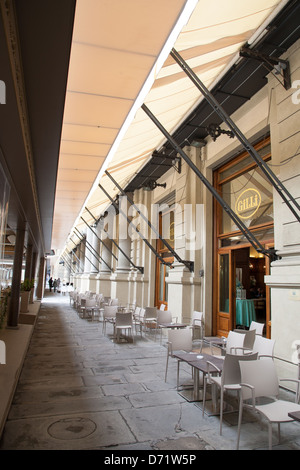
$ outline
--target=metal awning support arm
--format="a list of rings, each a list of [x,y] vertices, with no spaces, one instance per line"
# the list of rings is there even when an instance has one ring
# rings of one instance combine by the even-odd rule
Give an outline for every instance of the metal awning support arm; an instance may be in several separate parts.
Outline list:
[[[118,184],[110,174],[108,171],[105,171],[106,174],[116,186],[123,195],[126,196],[129,202],[134,208],[144,221],[146,221],[150,229],[152,229],[155,234],[169,250],[177,260],[179,262],[183,264],[192,272],[194,269],[194,263],[195,262],[182,260],[169,243],[164,239],[162,237],[156,229],[151,223],[148,218],[144,215],[134,203],[133,201]]]
[[[108,268],[111,272],[111,267],[107,264],[97,252],[93,246],[85,239],[85,245],[86,247],[90,252],[93,256],[96,256],[98,262],[103,262]],[[83,233],[82,235],[76,226],[75,229],[83,239]],[[94,265],[93,265],[95,268],[96,269],[99,271],[99,269]],[[80,239],[80,237],[74,232],[76,236]],[[93,264],[88,258],[87,258],[91,263],[92,264]],[[92,248],[89,248],[90,247]]]
[[[126,255],[126,254],[119,246],[115,241],[112,237],[111,239],[108,235],[108,237],[117,248],[128,260],[134,267],[136,266],[131,262],[130,258]],[[118,261],[118,259],[111,250],[107,247],[106,247],[117,261]],[[94,219],[97,223],[97,221],[93,215],[86,206],[85,208],[90,214]],[[142,273],[143,268],[138,268]],[[106,234],[108,232],[103,228],[103,230]],[[106,246],[102,240],[100,240],[105,246]]]
[[[111,197],[103,187],[99,184],[100,189],[103,191],[110,200],[113,205],[119,212],[122,216],[126,218],[128,223],[131,224],[132,227],[149,248],[155,255],[156,257],[160,259],[162,263],[171,267],[173,265],[172,264],[165,261],[156,251],[152,246],[139,231],[129,218],[117,205]]]
[[[79,267],[82,271],[83,273],[82,264],[82,263],[80,259],[76,254],[74,249],[73,248],[72,252],[74,256],[75,256],[79,263]],[[77,247],[76,243],[71,239],[73,238],[70,238],[70,241]]]
[[[75,271],[73,267],[68,261],[65,257],[63,253],[61,256],[64,262],[66,262],[67,265],[70,269],[72,273],[72,269],[74,273]]]
[[[89,228],[92,232],[103,245],[104,245],[104,243],[101,239],[88,223],[83,219],[82,215],[81,218],[83,221]],[[114,253],[106,246],[105,246],[114,258],[118,261],[118,259]],[[94,219],[95,220],[94,216],[93,216],[87,208],[85,208],[92,216]]]
[[[217,191],[210,183],[200,171],[197,166],[193,163],[187,155],[176,142],[173,138],[146,106],[147,105],[143,104],[142,108],[145,112],[166,137],[173,147],[181,156],[195,173],[224,209],[239,228],[251,244],[257,251],[265,254],[274,260],[274,251],[265,249],[261,244],[248,229],[225,201],[221,197]]]
[[[94,265],[92,261],[88,258],[85,252],[84,253],[79,247],[79,251],[82,253],[83,253],[84,257],[93,265],[97,272],[98,271],[99,271],[98,267]],[[80,239],[80,237],[74,232],[76,236]],[[87,246],[85,247],[89,249]],[[74,241],[73,243],[75,244]],[[89,251],[91,251],[90,249]]]
[[[133,267],[137,269],[142,273],[144,272],[144,269],[141,267],[139,267],[135,266],[135,265],[127,255],[113,239],[111,238],[112,241],[118,249],[130,263]],[[113,254],[111,250],[108,250],[112,253],[116,260],[118,260],[118,258]],[[88,223],[86,222],[85,222],[86,224]]]
[[[176,50],[173,48],[170,53],[172,57],[201,92],[206,100],[212,107],[214,110],[229,127],[248,153],[254,160],[283,200],[289,208],[298,221],[300,222],[300,206],[280,180],[277,177],[246,138],[230,117],[205,86],[194,72]]]

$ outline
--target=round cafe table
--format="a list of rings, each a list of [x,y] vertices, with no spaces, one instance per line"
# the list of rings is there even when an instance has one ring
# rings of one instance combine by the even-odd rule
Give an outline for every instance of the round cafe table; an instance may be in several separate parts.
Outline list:
[[[254,303],[253,299],[236,299],[236,325],[242,325],[248,327],[250,326],[251,322],[252,321],[256,321],[256,316]]]

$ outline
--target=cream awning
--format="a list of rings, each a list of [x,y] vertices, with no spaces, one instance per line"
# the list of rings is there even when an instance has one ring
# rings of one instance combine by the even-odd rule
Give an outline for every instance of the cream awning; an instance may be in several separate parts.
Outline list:
[[[173,45],[198,75],[207,87],[212,86],[224,72],[245,42],[249,40],[282,2],[271,0],[255,0],[251,2],[227,0],[188,2],[181,0],[77,0],[73,40],[72,45],[59,162],[53,228],[52,247],[56,252],[63,249],[75,223],[84,232],[85,226],[79,217],[81,213],[90,224],[93,220],[83,207],[87,207],[97,219],[110,203],[98,186],[99,180],[113,198],[118,192],[112,182],[103,173],[106,168],[121,186],[125,188],[151,156],[152,152],[163,144],[165,138],[140,108],[143,101],[171,134],[202,99],[197,89],[168,54]],[[187,24],[182,27],[180,20],[184,7],[194,9]],[[165,61],[162,69],[157,61],[168,38],[167,51],[162,57]],[[175,26],[181,30],[174,30],[174,36],[169,37]],[[75,248],[70,241],[69,249]]]

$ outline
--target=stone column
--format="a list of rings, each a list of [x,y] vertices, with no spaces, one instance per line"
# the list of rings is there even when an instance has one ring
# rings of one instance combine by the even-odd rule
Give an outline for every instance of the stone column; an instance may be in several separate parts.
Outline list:
[[[92,250],[91,247],[93,239],[93,234],[89,227],[87,229],[86,235],[85,246],[85,250],[84,269],[84,273],[90,273],[93,267],[94,270],[95,268],[91,265],[92,254],[90,250]]]
[[[18,322],[20,303],[20,289],[22,269],[23,257],[24,244],[25,232],[25,221],[19,221],[18,228],[16,232],[16,237],[14,257],[12,282],[10,303],[9,308],[7,322],[7,328],[18,328]]]
[[[101,261],[100,270],[101,273],[111,273],[112,261],[112,253],[111,255],[112,249],[112,241],[108,238],[106,238],[102,240],[102,249],[101,256],[103,261]]]
[[[98,278],[100,283],[98,291],[105,296],[110,297],[111,295],[111,284],[112,262],[112,242],[111,238],[109,238],[107,233],[105,233],[104,229],[105,225],[103,221],[100,221],[97,227],[97,232],[102,241],[101,244],[101,257],[102,259],[100,265],[100,270]]]
[[[40,260],[38,276],[38,281],[36,291],[36,295],[38,300],[41,300],[43,297],[44,292],[45,272],[46,272],[45,265],[45,258],[41,256]]]
[[[265,276],[265,282],[270,287],[271,305],[271,325],[266,325],[267,329],[271,334],[271,338],[275,340],[275,356],[291,361],[295,352],[296,346],[300,341],[299,309],[300,305],[300,238],[299,223],[290,210],[282,200],[276,191],[274,191],[274,245],[279,259],[271,263],[270,275]],[[293,89],[286,90],[272,75],[268,75],[268,83],[270,100],[270,127],[272,159],[272,169],[287,188],[295,199],[299,201],[300,195],[300,163],[296,153],[299,152],[299,121],[296,116],[300,105],[293,98]],[[298,72],[300,64],[300,41],[298,40],[281,58],[290,61],[291,78],[292,84],[298,77]],[[292,365],[289,371],[287,364],[282,363],[278,365],[278,373],[281,377],[288,376],[294,372]]]
[[[27,279],[31,279],[32,267],[33,248],[32,244],[30,244],[28,243],[26,251],[26,261],[25,270],[25,274],[24,278]]]
[[[119,299],[119,303],[125,305],[130,302],[130,289],[129,287],[131,268],[130,258],[131,254],[131,240],[128,234],[128,221],[121,213],[119,215],[118,240],[117,242],[120,248],[118,251],[118,261],[116,271],[112,277],[111,275],[111,297]],[[119,201],[122,212],[128,214],[127,206],[128,202],[126,197],[120,197]]]
[[[190,272],[186,266],[175,259],[173,264],[173,268],[169,270],[169,275],[165,282],[168,284],[168,307],[179,320],[185,322],[190,323],[193,310],[200,310],[202,285],[199,275],[199,270],[202,263],[202,253],[198,238],[203,229],[199,220],[200,214],[196,207],[201,208],[201,203],[202,187],[198,183],[196,175],[192,172],[190,172],[187,164],[183,161],[181,174],[176,174],[176,196],[174,210],[174,250],[179,255],[182,260],[195,261],[195,265],[194,272]],[[199,160],[198,155],[199,149],[192,147],[186,147],[185,150],[189,157],[196,165]]]
[[[131,266],[129,259],[131,254],[131,240],[128,233],[128,222],[125,217],[121,214],[119,214],[119,235],[118,244],[122,252],[119,249],[117,272],[120,273],[129,273]],[[122,212],[126,214],[128,213],[128,209],[127,204],[128,202],[126,197],[122,197],[119,199]]]

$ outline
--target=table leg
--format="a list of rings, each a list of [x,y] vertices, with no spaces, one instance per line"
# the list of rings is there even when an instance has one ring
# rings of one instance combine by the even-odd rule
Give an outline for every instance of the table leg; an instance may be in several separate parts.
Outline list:
[[[199,370],[196,368],[194,368],[194,399],[195,401],[199,401]]]

